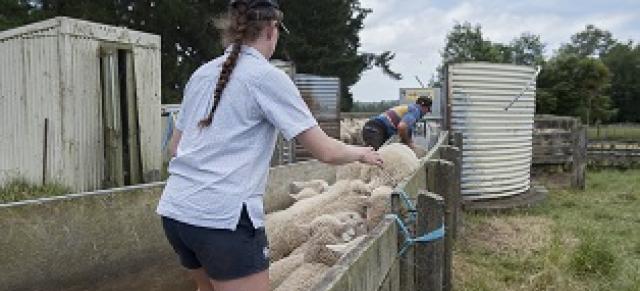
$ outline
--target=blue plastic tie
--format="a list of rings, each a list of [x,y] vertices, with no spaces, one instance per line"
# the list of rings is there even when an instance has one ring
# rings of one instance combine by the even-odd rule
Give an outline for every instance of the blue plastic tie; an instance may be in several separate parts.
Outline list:
[[[410,199],[408,195],[405,191],[401,190],[397,191],[404,203],[406,208],[408,209],[408,215],[409,215],[407,224],[412,224],[416,221],[417,217],[417,210],[415,206]]]
[[[405,238],[405,241],[402,246],[398,254],[400,257],[404,254],[409,247],[417,243],[425,243],[433,241],[442,239],[445,235],[445,228],[443,223],[438,229],[418,237],[413,238],[409,232],[405,224],[399,216],[394,214],[390,214],[389,217],[393,217],[397,223],[399,227]]]

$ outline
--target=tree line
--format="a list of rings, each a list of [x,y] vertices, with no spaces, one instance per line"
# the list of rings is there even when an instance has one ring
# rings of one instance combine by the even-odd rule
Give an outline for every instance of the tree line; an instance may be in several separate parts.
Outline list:
[[[162,103],[180,103],[183,88],[190,75],[197,67],[222,53],[221,34],[217,27],[218,20],[226,12],[228,1],[212,0],[106,0],[102,1],[84,0],[0,0],[0,31],[56,16],[68,16],[157,34],[161,36],[162,80]],[[395,54],[387,51],[378,54],[358,51],[361,45],[359,36],[364,20],[372,11],[361,6],[360,0],[281,0],[281,6],[286,15],[284,21],[291,32],[290,36],[282,34],[274,57],[295,62],[298,72],[337,77],[341,78],[341,110],[350,111],[353,101],[349,88],[358,81],[363,71],[378,67],[393,79],[401,77],[388,67]]]
[[[446,43],[442,53],[442,65],[439,72],[448,64],[472,61],[482,61],[534,66],[539,65],[542,69],[537,81],[536,104],[536,113],[575,116],[581,118],[583,122],[590,124],[613,122],[640,122],[640,44],[629,41],[616,40],[610,32],[588,24],[582,31],[576,33],[547,59],[544,54],[546,45],[539,36],[531,33],[523,33],[507,44],[492,42],[484,37],[481,26],[466,22],[456,24],[447,34]],[[441,78],[434,78],[431,85],[437,85]]]

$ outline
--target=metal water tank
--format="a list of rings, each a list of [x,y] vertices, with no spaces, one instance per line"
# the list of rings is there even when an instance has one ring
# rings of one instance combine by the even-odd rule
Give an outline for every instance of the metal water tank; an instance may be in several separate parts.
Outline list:
[[[448,66],[447,81],[450,110],[449,123],[452,131],[463,133],[463,146],[462,193],[465,200],[478,200],[513,196],[527,192],[530,187],[530,170],[532,159],[532,140],[535,106],[535,80],[538,72],[533,67],[504,64],[480,63],[463,63]]]

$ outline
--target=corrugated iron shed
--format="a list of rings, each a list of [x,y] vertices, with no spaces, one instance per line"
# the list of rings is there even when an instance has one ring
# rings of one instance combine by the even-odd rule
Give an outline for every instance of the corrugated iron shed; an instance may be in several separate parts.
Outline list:
[[[0,134],[0,184],[15,179],[25,179],[31,183],[54,182],[64,184],[78,191],[94,190],[105,186],[105,152],[103,104],[103,73],[100,62],[107,48],[126,53],[133,61],[128,63],[134,73],[129,90],[135,95],[135,103],[128,107],[135,108],[139,149],[130,152],[138,152],[144,182],[158,179],[161,165],[160,148],[160,79],[160,36],[64,17],[57,17],[52,19],[5,31],[0,32],[0,107],[2,111]]]

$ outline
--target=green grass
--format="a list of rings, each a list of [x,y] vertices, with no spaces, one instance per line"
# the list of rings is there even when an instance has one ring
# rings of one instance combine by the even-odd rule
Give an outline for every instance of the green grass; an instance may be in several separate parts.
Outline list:
[[[640,170],[604,170],[587,174],[587,191],[575,191],[561,190],[552,192],[543,204],[527,210],[520,210],[501,215],[481,214],[468,214],[465,218],[465,232],[457,243],[454,273],[456,290],[636,290],[640,290]]]
[[[70,188],[56,184],[48,184],[40,186],[34,186],[23,180],[14,180],[1,187],[0,188],[0,204],[25,200],[41,198],[61,195],[71,193]]]
[[[605,140],[636,141],[640,141],[640,125],[636,124],[622,124],[618,125],[604,125],[600,126],[599,136],[597,127],[593,126],[588,129],[588,138],[592,140]]]

